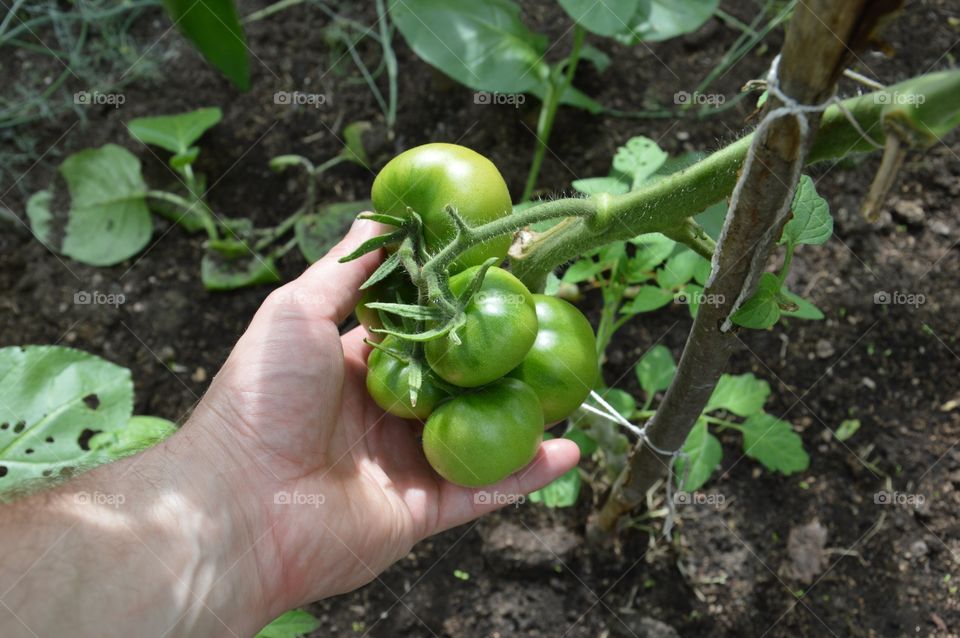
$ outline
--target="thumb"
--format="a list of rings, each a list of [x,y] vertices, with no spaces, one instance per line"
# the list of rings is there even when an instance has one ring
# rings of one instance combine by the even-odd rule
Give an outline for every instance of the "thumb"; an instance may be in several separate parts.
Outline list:
[[[293,293],[317,300],[317,312],[320,317],[338,324],[348,316],[355,306],[361,295],[359,287],[376,269],[383,260],[383,249],[379,249],[350,262],[340,263],[339,259],[355,250],[364,242],[374,237],[390,232],[392,227],[368,220],[356,219],[345,237],[321,259],[308,268],[299,278],[284,287],[290,287]]]

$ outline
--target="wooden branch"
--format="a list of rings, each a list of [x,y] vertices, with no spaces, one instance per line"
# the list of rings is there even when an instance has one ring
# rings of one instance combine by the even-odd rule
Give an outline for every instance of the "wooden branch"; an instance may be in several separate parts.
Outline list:
[[[719,304],[700,306],[672,384],[646,430],[651,444],[660,450],[679,451],[712,393],[738,340],[732,330],[724,329],[738,299],[752,293],[786,219],[782,214],[792,201],[799,176],[819,124],[821,112],[805,114],[806,126],[802,126],[795,115],[786,113],[762,126],[753,140],[749,170],[741,174],[723,235],[717,247],[713,277],[704,291],[705,297],[722,300]],[[855,54],[867,44],[878,25],[902,3],[898,0],[807,0],[798,4],[788,29],[777,72],[782,93],[801,105],[818,105],[833,96],[837,82]],[[625,469],[618,478],[603,508],[590,520],[593,534],[613,531],[622,515],[643,502],[648,489],[663,475],[670,459],[653,451],[649,445],[638,442]],[[771,94],[763,116],[785,105]]]

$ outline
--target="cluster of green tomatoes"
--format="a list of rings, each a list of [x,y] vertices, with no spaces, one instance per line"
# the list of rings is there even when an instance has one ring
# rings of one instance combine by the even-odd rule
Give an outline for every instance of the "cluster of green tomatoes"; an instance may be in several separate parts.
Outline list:
[[[438,474],[456,484],[472,487],[491,485],[529,465],[538,450],[545,426],[565,419],[579,407],[597,382],[599,371],[593,330],[584,315],[570,303],[552,296],[531,293],[523,283],[504,268],[489,266],[481,285],[468,301],[462,298],[484,262],[495,256],[502,263],[512,239],[507,234],[466,249],[448,268],[450,291],[464,302],[465,322],[455,333],[419,343],[391,334],[375,345],[368,359],[367,388],[374,401],[390,414],[424,423],[423,446],[426,458]],[[453,206],[467,223],[475,227],[513,213],[507,185],[492,161],[463,146],[436,143],[413,148],[392,159],[379,173],[373,185],[372,198],[375,212],[407,219],[412,210],[421,217],[424,252],[434,254],[454,239],[457,229],[447,209]],[[366,290],[355,312],[374,342],[382,338],[385,317],[365,304],[377,302],[417,303],[418,291],[403,268]],[[412,376],[419,378],[419,391],[410,393]]]

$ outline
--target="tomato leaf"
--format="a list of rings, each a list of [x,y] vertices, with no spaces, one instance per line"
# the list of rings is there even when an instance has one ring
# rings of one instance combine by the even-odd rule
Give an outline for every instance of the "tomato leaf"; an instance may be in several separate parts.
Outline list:
[[[669,155],[659,147],[654,140],[640,135],[627,141],[625,145],[618,148],[613,159],[613,166],[614,174],[621,174],[631,185],[631,190],[635,188],[661,167]]]
[[[619,177],[613,176],[601,177],[587,178],[575,180],[571,183],[572,187],[578,192],[585,195],[593,195],[601,193],[607,193],[615,195],[624,194],[630,190],[630,184]]]
[[[810,320],[820,320],[824,319],[824,314],[818,307],[808,300],[803,298],[788,290],[783,288],[780,295],[781,315]],[[788,310],[784,308],[782,302],[785,299],[796,307]]]
[[[673,293],[656,286],[646,285],[640,287],[636,296],[628,303],[623,306],[620,310],[621,314],[638,314],[655,310],[667,305],[673,300]]]
[[[682,249],[669,257],[666,262],[656,275],[657,282],[660,287],[666,289],[675,289],[688,282],[693,277],[697,267],[704,263],[709,263],[702,257],[688,248],[684,247]]]
[[[636,367],[635,371],[641,387],[649,396],[659,391],[666,390],[670,385],[676,372],[676,364],[669,348],[663,345],[656,345],[643,356]]]
[[[731,317],[732,322],[743,327],[757,329],[765,329],[775,325],[781,315],[778,299],[780,291],[780,283],[776,276],[771,273],[763,273],[761,277],[756,290]]]
[[[719,0],[684,0],[680,3],[676,0],[648,0],[647,12],[641,12],[628,29],[624,29],[618,40],[632,44],[644,41],[662,41],[697,30],[713,15],[719,4]]]
[[[415,304],[407,304],[384,302],[368,302],[365,307],[375,310],[381,310],[399,316],[421,321],[432,321],[442,319],[442,313],[438,308],[422,306]]]
[[[770,394],[771,390],[769,385],[765,380],[759,379],[751,373],[747,373],[739,375],[722,374],[703,412],[705,413],[722,409],[742,417],[747,417],[762,412],[762,408]]]
[[[688,458],[681,456],[677,459],[676,468],[676,481],[678,488],[687,491],[693,491],[699,489],[707,480],[722,460],[723,454],[722,447],[718,439],[709,432],[707,422],[702,419],[698,419],[688,436],[682,448]]]
[[[236,8],[232,0],[164,0],[164,6],[173,23],[207,60],[241,90],[245,91],[250,89],[250,76],[246,41]]]
[[[780,244],[823,244],[833,235],[833,219],[830,213],[827,201],[818,194],[812,179],[806,175],[802,175],[792,205],[793,216],[784,227]]]
[[[211,291],[225,291],[250,286],[278,282],[281,278],[273,257],[268,255],[262,255],[248,251],[246,254],[228,260],[218,253],[208,252],[203,256],[201,263],[201,277],[204,287]]]
[[[400,265],[400,258],[398,253],[393,253],[385,260],[380,265],[374,273],[360,286],[360,290],[365,290],[386,278],[396,270]]]
[[[579,469],[574,467],[544,487],[531,493],[527,497],[531,502],[540,503],[550,508],[561,508],[574,506],[578,498],[581,486],[581,479]]]
[[[759,413],[751,416],[742,424],[743,440],[743,448],[746,455],[757,460],[769,470],[778,471],[786,475],[807,469],[809,465],[809,457],[803,447],[802,439],[793,430],[788,422],[778,419],[767,413]]]

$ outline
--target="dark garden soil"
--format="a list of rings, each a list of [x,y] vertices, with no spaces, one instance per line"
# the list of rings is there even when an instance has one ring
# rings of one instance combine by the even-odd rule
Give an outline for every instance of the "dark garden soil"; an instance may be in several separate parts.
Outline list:
[[[791,321],[771,331],[745,331],[729,370],[755,373],[775,389],[768,410],[793,422],[812,457],[809,471],[788,477],[769,473],[741,453],[737,436],[722,433],[725,453],[722,469],[704,489],[724,496],[723,507],[683,506],[673,542],[651,537],[644,526],[659,530],[663,519],[639,517],[612,548],[590,546],[582,538],[586,517],[602,494],[587,487],[575,508],[552,511],[533,503],[509,509],[428,540],[366,588],[310,607],[323,621],[315,636],[767,636],[887,636],[960,634],[960,524],[955,517],[960,491],[960,301],[955,297],[960,266],[960,135],[910,157],[877,226],[862,222],[858,211],[879,156],[816,167],[812,172],[836,219],[835,236],[826,245],[803,247],[795,262],[789,287],[810,297],[828,316],[823,322]],[[99,107],[32,125],[28,132],[52,150],[12,188],[3,203],[22,216],[24,196],[46,185],[61,158],[78,149],[110,142],[122,144],[142,158],[148,182],[161,185],[170,177],[160,160],[128,138],[123,124],[134,117],[220,105],[225,119],[203,139],[200,167],[215,185],[209,198],[215,210],[268,224],[283,218],[299,204],[301,184],[295,176],[275,176],[266,165],[272,156],[295,151],[320,161],[338,152],[343,125],[362,118],[383,125],[379,109],[348,59],[326,45],[321,11],[304,4],[249,26],[254,90],[240,95],[172,32],[163,37],[151,55],[163,56],[163,81],[130,85],[122,108]],[[184,421],[270,287],[209,294],[200,285],[201,238],[158,221],[153,244],[141,256],[111,269],[95,269],[58,257],[12,225],[0,226],[0,331],[2,344],[60,343],[84,349],[133,369],[138,412]],[[375,136],[379,159],[426,141],[460,142],[491,157],[519,196],[532,152],[537,105],[476,105],[471,92],[418,61],[399,37],[400,105],[395,137]],[[592,116],[566,107],[560,111],[540,182],[549,197],[568,191],[571,179],[605,174],[615,148],[634,134],[648,135],[672,153],[713,150],[737,137],[749,111],[743,103],[709,119],[661,120]],[[611,108],[634,110],[672,103],[675,91],[692,89],[718,62],[738,33],[713,19],[698,32],[668,43],[628,48],[597,40],[614,62],[602,75],[585,63],[577,75],[577,85]],[[895,56],[865,55],[855,68],[888,83],[954,64],[960,32],[956,2],[911,2],[885,35]],[[691,319],[679,304],[629,323],[614,340],[605,374],[607,383],[639,394],[632,368],[646,349],[661,341],[679,356]],[[783,38],[780,30],[709,89],[732,98],[745,81],[761,76]],[[360,167],[341,165],[320,185],[322,202],[366,198],[374,175]],[[570,44],[569,21],[553,2],[523,2],[526,24],[561,40],[550,56],[562,55]],[[318,109],[274,105],[277,90],[323,92],[330,102]],[[156,10],[137,21],[132,35],[146,47],[167,30],[166,20]],[[73,304],[76,291],[123,292],[127,302],[118,308]],[[788,552],[788,538],[815,521],[826,531],[825,543]],[[875,504],[874,494],[883,489],[923,496],[919,507]],[[925,296],[917,306],[875,304],[880,291]],[[863,426],[842,444],[830,432],[852,417]],[[749,21],[757,7],[746,1],[723,3],[726,10]],[[292,253],[282,263],[285,276],[294,278],[306,265]],[[372,8],[346,7],[341,10],[369,24],[374,20]],[[796,561],[814,565],[810,583],[797,578]],[[600,301],[589,293],[584,306],[596,321]],[[375,66],[379,52],[365,43],[361,53]],[[858,90],[845,81],[844,94]]]

